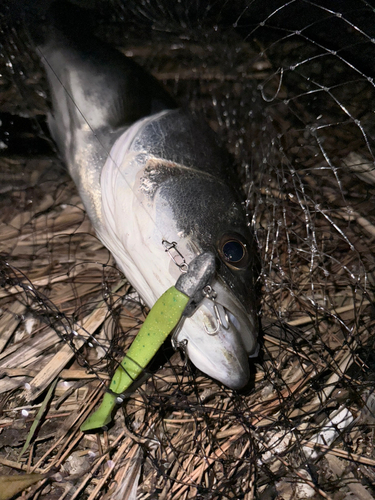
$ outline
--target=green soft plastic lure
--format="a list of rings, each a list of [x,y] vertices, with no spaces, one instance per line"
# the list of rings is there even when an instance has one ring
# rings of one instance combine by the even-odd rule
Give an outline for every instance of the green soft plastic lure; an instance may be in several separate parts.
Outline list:
[[[109,389],[111,392],[106,393],[100,406],[81,426],[81,430],[84,431],[100,428],[109,424],[113,410],[118,405],[116,393],[119,395],[127,389],[149,363],[157,352],[167,337],[178,324],[189,301],[189,297],[179,291],[173,286],[166,291],[157,301],[149,313],[126,355],[117,369],[112,379]]]
[[[177,325],[184,314],[190,314],[196,307],[203,297],[202,291],[212,276],[215,268],[215,260],[212,253],[207,252],[198,256],[190,263],[188,272],[180,276],[176,284],[167,290],[157,301],[152,308],[127,353],[113,376],[108,392],[104,396],[100,406],[81,426],[81,431],[89,431],[105,427],[111,422],[114,409],[121,403],[121,395],[133,382],[150,362],[168,336]]]

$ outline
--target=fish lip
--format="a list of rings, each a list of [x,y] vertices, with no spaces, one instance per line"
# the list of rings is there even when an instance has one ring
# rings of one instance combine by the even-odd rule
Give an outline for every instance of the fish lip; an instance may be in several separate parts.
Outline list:
[[[177,344],[186,342],[186,352],[192,363],[205,374],[219,381],[228,387],[237,390],[243,388],[248,382],[250,378],[249,357],[256,350],[257,344],[257,334],[254,323],[232,291],[216,278],[212,283],[212,288],[218,291],[216,302],[205,297],[192,315],[185,319],[183,323],[173,336],[174,340]],[[223,306],[222,301],[232,306],[232,311]],[[218,314],[223,320],[221,324],[217,324]],[[250,341],[245,343],[248,336]],[[215,302],[219,312],[215,308]]]
[[[250,377],[249,361],[242,365],[242,370],[233,370],[229,371],[224,374],[220,373],[217,366],[212,365],[211,369],[207,369],[207,364],[204,362],[200,364],[200,353],[194,344],[188,341],[186,348],[187,354],[195,366],[200,370],[207,375],[220,382],[227,387],[234,390],[242,389],[249,381]]]
[[[223,350],[213,347],[210,351],[203,349],[200,343],[196,342],[198,335],[192,335],[186,334],[179,337],[178,341],[186,341],[186,354],[194,365],[200,370],[207,375],[222,383],[226,386],[235,390],[240,389],[248,383],[250,376],[250,371],[248,359],[243,346],[239,345],[237,349],[231,349],[227,348]],[[207,336],[206,332],[203,331],[203,334]]]

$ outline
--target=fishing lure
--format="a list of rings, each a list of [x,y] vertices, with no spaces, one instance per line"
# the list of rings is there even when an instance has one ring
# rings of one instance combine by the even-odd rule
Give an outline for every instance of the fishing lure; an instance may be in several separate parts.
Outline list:
[[[184,316],[189,316],[204,297],[203,291],[211,279],[215,271],[215,256],[208,251],[197,256],[189,265],[186,273],[182,274],[177,281],[175,286],[170,287],[155,303],[124,358],[114,374],[108,391],[104,396],[100,407],[81,425],[81,431],[89,431],[105,427],[111,422],[113,412],[123,401],[121,395],[143,371],[155,355],[169,334],[173,331]]]

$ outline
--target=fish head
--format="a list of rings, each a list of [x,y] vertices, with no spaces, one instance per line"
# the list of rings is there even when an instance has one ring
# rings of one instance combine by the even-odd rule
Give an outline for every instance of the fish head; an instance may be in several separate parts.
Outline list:
[[[252,235],[244,219],[241,228],[228,217],[228,210],[225,222],[218,225],[216,234],[212,232],[212,217],[211,221],[211,231],[204,231],[203,220],[200,226],[200,238],[196,229],[180,248],[186,247],[186,255],[190,255],[189,250],[194,249],[194,256],[209,251],[215,255],[215,273],[209,284],[202,292],[201,299],[194,311],[182,321],[173,336],[174,343],[183,345],[189,358],[197,368],[232,389],[239,389],[246,385],[250,376],[248,358],[257,354],[258,319],[256,290],[257,286],[257,254]],[[245,218],[240,209],[234,219]],[[221,207],[225,203],[221,197]]]
[[[183,345],[189,358],[200,370],[231,388],[238,389],[246,385],[250,377],[248,358],[256,352],[258,329],[256,282],[257,251],[241,201],[223,166],[223,154],[207,130],[179,111],[171,111],[140,122],[113,146],[109,162],[104,168],[101,176],[104,231],[100,233],[101,239],[113,253],[119,266],[149,307],[170,287],[176,284],[182,270],[201,254],[208,251],[215,256],[215,271],[209,284],[187,317],[182,320],[173,335],[174,343]]]

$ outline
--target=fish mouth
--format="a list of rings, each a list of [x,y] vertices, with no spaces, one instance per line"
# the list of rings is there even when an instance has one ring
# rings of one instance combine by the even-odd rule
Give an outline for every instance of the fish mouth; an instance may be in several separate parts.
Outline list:
[[[248,314],[232,291],[218,278],[212,282],[211,286],[215,293],[215,298],[205,297],[191,316],[186,318],[180,328],[173,334],[174,343],[184,343],[187,355],[194,365],[206,374],[232,389],[240,389],[248,383],[250,376],[249,363],[248,358],[257,351],[257,338],[256,317]]]

